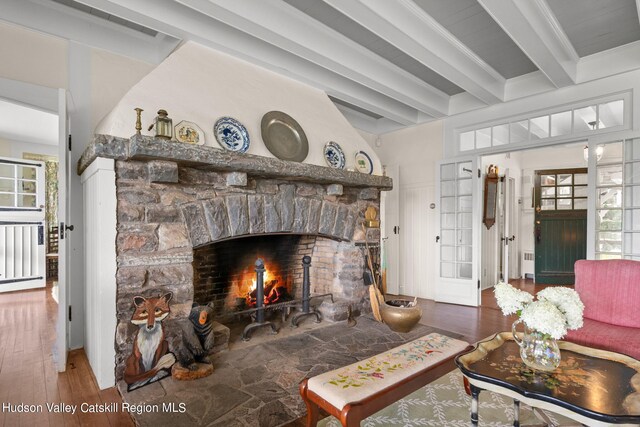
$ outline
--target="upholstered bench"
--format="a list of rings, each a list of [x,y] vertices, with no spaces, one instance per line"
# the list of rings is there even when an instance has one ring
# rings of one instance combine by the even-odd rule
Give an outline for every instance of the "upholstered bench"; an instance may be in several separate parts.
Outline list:
[[[455,367],[450,361],[457,355],[472,348],[468,343],[435,333],[432,333],[383,353],[355,363],[302,381],[300,385],[300,393],[307,407],[307,426],[317,426],[320,407],[341,421],[343,426],[360,426],[360,421],[448,372]]]

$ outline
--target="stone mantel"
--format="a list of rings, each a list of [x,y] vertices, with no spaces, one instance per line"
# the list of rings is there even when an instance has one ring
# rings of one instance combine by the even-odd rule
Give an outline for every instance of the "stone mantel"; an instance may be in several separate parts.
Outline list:
[[[98,157],[109,158],[117,160],[158,160],[167,161],[204,170],[230,172],[243,172],[253,176],[321,184],[339,184],[351,187],[367,187],[382,190],[391,190],[393,186],[392,179],[388,177],[372,175],[313,165],[248,154],[239,154],[211,147],[191,145],[136,134],[129,139],[97,134],[78,161],[77,170],[79,175]]]

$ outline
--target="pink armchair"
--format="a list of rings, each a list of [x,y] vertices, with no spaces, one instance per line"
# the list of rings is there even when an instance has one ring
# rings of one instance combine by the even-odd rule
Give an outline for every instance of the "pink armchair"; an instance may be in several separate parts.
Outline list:
[[[640,261],[620,260],[580,260],[575,263],[575,289],[580,296],[585,306],[584,313],[584,326],[577,330],[570,331],[564,339],[579,344],[618,352],[640,359]]]

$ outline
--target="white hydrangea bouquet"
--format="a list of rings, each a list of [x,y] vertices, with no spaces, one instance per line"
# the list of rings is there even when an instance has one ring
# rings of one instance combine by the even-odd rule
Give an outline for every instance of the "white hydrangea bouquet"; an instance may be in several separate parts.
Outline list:
[[[517,289],[507,283],[500,282],[494,286],[494,293],[498,304],[504,315],[517,314],[522,322],[531,329],[555,339],[561,339],[566,335],[567,331],[580,328],[583,324],[583,314],[584,306],[575,290],[565,287],[549,287],[537,293],[536,300],[531,294]]]

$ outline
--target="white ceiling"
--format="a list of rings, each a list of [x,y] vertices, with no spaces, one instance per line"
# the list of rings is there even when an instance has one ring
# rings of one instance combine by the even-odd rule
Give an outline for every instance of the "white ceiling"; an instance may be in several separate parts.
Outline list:
[[[58,116],[54,114],[27,107],[17,104],[5,101],[0,99],[0,139],[22,142],[51,145],[58,145]]]
[[[327,93],[355,127],[374,133],[381,133],[586,81],[640,68],[640,26],[637,0],[266,0],[78,0],[3,0],[2,19],[38,30],[158,64],[182,40],[193,40],[317,87]],[[600,66],[606,56],[607,67]]]

